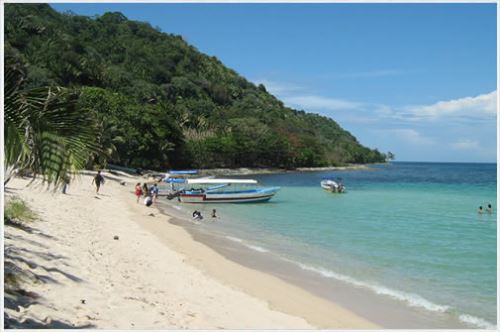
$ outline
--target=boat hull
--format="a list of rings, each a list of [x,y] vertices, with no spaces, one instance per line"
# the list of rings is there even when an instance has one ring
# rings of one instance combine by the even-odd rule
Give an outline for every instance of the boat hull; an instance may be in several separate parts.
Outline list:
[[[333,181],[327,180],[323,180],[325,181],[321,181],[320,186],[325,190],[334,193],[343,193],[345,192],[345,188],[344,186]]]
[[[274,188],[269,190],[249,191],[236,192],[230,193],[219,192],[193,193],[187,192],[179,194],[179,201],[185,203],[254,203],[265,202],[271,199],[276,193],[279,189]]]

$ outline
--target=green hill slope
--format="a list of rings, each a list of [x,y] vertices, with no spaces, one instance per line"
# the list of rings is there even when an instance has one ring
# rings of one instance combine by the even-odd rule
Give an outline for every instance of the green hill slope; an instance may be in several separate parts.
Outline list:
[[[202,54],[178,36],[160,32],[146,23],[131,21],[119,13],[110,13],[94,18],[58,13],[46,4],[5,4],[5,56],[25,63],[28,86],[60,85],[80,90],[79,107],[95,110],[102,134],[99,139],[106,153],[100,160],[136,167],[160,168],[173,167],[276,167],[321,166],[385,161],[384,154],[360,145],[356,138],[329,118],[288,108],[261,85],[256,86],[225,66],[216,58]]]

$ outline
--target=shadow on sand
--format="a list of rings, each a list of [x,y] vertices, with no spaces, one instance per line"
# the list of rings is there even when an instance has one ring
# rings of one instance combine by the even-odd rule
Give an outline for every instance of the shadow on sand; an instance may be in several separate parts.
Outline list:
[[[68,259],[67,257],[49,252],[50,248],[34,239],[30,239],[26,238],[21,235],[5,234],[5,240],[15,240],[9,244],[5,244],[4,251],[4,308],[16,311],[26,310],[34,304],[43,305],[43,296],[37,293],[25,290],[23,287],[32,283],[61,283],[53,276],[58,275],[73,282],[82,282],[82,279],[59,268],[52,265],[55,260],[68,266],[64,261]],[[9,315],[6,310],[4,313],[4,329],[62,329],[91,328],[95,326],[88,324],[77,326],[67,322],[57,320],[37,321],[31,318],[25,319],[18,319]],[[35,236],[46,238],[57,241],[53,236],[44,233],[38,229],[16,222],[10,222],[5,224],[5,231],[10,227],[14,227]],[[32,246],[40,248],[40,250],[21,248],[23,242]],[[37,263],[27,257],[37,257]]]

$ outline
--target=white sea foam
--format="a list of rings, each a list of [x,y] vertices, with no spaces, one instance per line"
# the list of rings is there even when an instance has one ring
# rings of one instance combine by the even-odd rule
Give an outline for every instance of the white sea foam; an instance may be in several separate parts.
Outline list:
[[[355,286],[367,289],[379,295],[384,295],[403,302],[412,307],[417,307],[425,309],[429,311],[442,313],[450,311],[450,306],[438,304],[436,304],[416,294],[391,289],[384,286],[369,283],[357,280],[353,278],[324,268],[307,265],[296,261],[281,257],[284,260],[297,265],[304,270],[305,270],[317,273],[324,277],[334,279],[348,283]],[[478,317],[466,314],[459,315],[459,320],[463,322],[479,328],[491,330],[496,330],[497,325]],[[269,252],[269,250],[262,247],[245,243],[245,241],[239,238],[230,236],[225,236],[225,238],[234,242],[240,243],[249,248],[262,253]]]
[[[245,244],[245,246],[256,251],[264,253],[267,252],[268,252],[270,251],[266,249],[258,246],[247,244]]]
[[[481,318],[465,314],[459,316],[460,321],[476,326],[483,329],[496,330],[497,326]]]
[[[225,238],[234,242],[242,243],[243,241],[242,239],[235,237],[229,236],[225,236]]]
[[[244,246],[248,248],[262,253],[269,252],[269,250],[262,247],[246,243],[245,242],[245,241],[239,238],[231,236],[225,236],[225,238],[231,241],[243,244]]]
[[[333,271],[322,268],[319,268],[292,261],[303,269],[317,273],[325,277],[335,279],[360,287],[371,290],[373,292],[380,295],[384,295],[404,302],[413,307],[419,307],[436,312],[445,312],[449,310],[450,306],[436,304],[428,300],[427,300],[416,294],[408,293],[387,288],[383,286],[371,284],[366,282],[360,281],[345,275],[340,274]]]

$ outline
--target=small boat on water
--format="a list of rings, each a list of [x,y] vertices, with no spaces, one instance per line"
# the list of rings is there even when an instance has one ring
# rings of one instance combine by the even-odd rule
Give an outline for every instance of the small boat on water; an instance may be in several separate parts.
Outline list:
[[[321,182],[320,184],[322,188],[333,193],[345,193],[346,189],[341,178],[324,178]]]
[[[159,190],[159,196],[165,196],[169,197],[171,196],[180,190],[182,186],[185,182],[185,180],[191,176],[199,174],[197,170],[171,170],[162,174],[162,182],[169,183],[169,187],[167,188],[163,187],[163,188]]]
[[[170,200],[177,196],[180,202],[189,203],[251,203],[264,202],[270,200],[277,192],[281,188],[277,187],[271,187],[244,189],[240,188],[233,189],[234,186],[249,185],[256,185],[258,181],[250,179],[225,179],[204,178],[200,179],[166,179],[165,182],[174,182],[177,184],[183,183],[184,187],[179,190],[174,194],[170,196]]]

